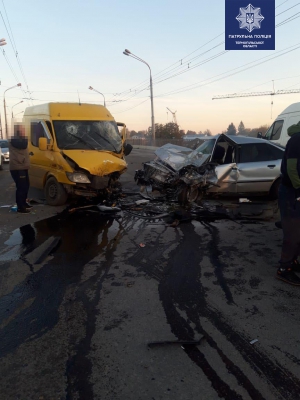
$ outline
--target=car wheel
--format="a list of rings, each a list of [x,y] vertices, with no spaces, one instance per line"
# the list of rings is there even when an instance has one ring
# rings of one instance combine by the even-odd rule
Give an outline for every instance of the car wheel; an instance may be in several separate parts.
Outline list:
[[[197,200],[199,195],[199,191],[198,187],[186,187],[179,193],[178,198],[179,203],[186,204],[190,203],[198,201]]]
[[[276,180],[273,184],[270,190],[269,195],[270,199],[274,200],[278,199],[278,195],[279,187],[281,183],[281,179],[280,178]]]
[[[62,184],[59,183],[54,177],[50,177],[47,181],[44,190],[46,200],[49,205],[56,206],[62,205],[66,203],[68,196],[68,195]]]

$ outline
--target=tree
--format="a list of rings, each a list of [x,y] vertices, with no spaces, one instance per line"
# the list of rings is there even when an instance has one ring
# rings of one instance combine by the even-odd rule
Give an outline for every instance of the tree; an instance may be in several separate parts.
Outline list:
[[[212,134],[210,130],[208,129],[207,128],[204,132],[204,135],[207,136],[212,136]]]
[[[133,130],[130,132],[130,137],[136,136],[137,134],[137,132]]]
[[[245,135],[245,127],[243,122],[241,121],[238,127],[238,134],[241,135]]]
[[[228,135],[236,135],[237,131],[236,132],[236,128],[232,122],[228,127],[226,133]]]
[[[164,125],[162,124],[155,124],[155,134],[156,138],[173,139],[173,138],[178,139],[185,135],[183,130],[179,130],[179,126],[175,123],[171,122]],[[152,136],[152,127],[148,127],[148,136]]]

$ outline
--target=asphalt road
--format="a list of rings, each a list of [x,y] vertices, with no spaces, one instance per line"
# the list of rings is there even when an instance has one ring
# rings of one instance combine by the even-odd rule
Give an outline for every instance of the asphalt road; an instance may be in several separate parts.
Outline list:
[[[163,220],[150,222],[122,211],[117,218],[100,216],[97,212],[82,211],[71,214],[63,213],[61,209],[38,204],[31,215],[10,214],[8,208],[0,208],[0,399],[165,400],[209,400],[213,399],[296,400],[300,398],[300,349],[299,345],[300,317],[299,305],[300,289],[274,279],[281,246],[281,231],[274,227],[274,220],[245,224],[229,220],[188,222],[175,228],[166,225]],[[153,156],[152,151],[135,149],[128,158],[129,170],[122,178],[125,189],[136,190],[133,180],[134,170]],[[0,171],[0,205],[13,204],[14,188],[8,171]],[[56,237],[62,238],[60,244],[49,257],[39,258]],[[148,347],[149,342],[201,340],[198,344],[164,344]],[[31,191],[31,197],[42,198],[43,193]]]

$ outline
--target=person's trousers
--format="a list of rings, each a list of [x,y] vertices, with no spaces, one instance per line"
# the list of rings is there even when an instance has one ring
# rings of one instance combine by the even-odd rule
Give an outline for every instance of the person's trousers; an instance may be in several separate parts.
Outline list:
[[[26,208],[26,202],[30,185],[29,182],[28,170],[11,170],[10,172],[13,179],[16,185],[16,201],[18,209],[22,209]]]
[[[283,239],[281,256],[280,263],[282,267],[289,266],[300,254],[300,202],[296,200],[296,192],[294,188],[286,187],[288,186],[281,185],[279,189],[278,200],[280,210],[283,233]]]

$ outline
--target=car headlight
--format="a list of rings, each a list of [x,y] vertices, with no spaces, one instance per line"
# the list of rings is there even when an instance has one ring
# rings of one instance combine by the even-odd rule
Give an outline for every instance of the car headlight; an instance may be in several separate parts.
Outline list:
[[[5,153],[4,154],[5,157],[9,157],[9,152],[7,152]]]
[[[76,172],[72,173],[66,172],[66,174],[69,180],[75,183],[91,183],[87,176],[85,174]]]

